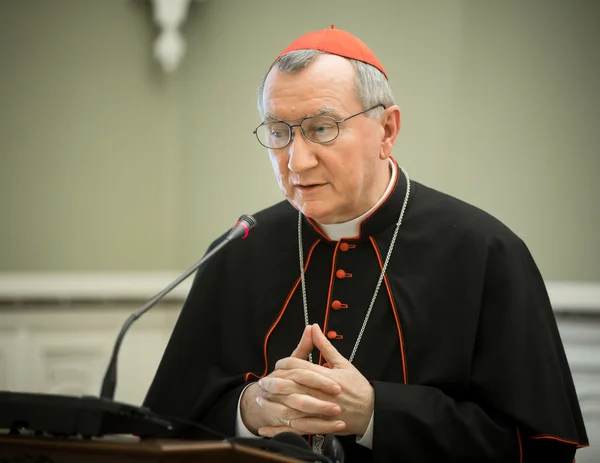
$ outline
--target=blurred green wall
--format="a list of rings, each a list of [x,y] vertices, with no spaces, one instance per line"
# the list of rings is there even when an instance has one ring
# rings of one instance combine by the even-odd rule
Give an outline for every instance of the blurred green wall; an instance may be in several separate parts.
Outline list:
[[[500,218],[527,242],[546,280],[600,281],[600,101],[598,85],[600,78],[600,2],[593,0],[506,0],[502,2],[463,0],[344,0],[289,2],[266,0],[211,0],[193,3],[183,30],[188,49],[180,69],[166,76],[152,57],[152,43],[158,31],[152,20],[151,2],[142,0],[54,1],[0,0],[0,271],[66,271],[181,270],[198,259],[209,243],[243,213],[252,213],[281,199],[267,156],[251,134],[259,122],[255,102],[255,90],[265,69],[285,46],[302,33],[335,25],[354,33],[369,45],[386,67],[404,122],[394,155],[414,179],[475,204]]]

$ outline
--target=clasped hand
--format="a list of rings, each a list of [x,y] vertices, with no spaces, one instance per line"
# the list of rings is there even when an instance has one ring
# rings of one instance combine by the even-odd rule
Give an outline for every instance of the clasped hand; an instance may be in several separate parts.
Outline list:
[[[306,327],[299,344],[290,357],[278,361],[273,372],[247,388],[242,398],[241,414],[245,425],[262,436],[271,437],[282,432],[291,431],[301,434],[313,434],[364,435],[374,409],[374,395],[372,387],[366,378],[346,359],[339,353],[324,335],[317,324]],[[314,364],[306,360],[315,347],[319,350],[328,363],[329,368]]]

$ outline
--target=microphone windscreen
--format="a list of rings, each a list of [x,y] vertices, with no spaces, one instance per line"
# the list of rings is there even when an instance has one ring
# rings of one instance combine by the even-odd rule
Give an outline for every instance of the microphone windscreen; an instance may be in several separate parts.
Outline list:
[[[242,215],[238,221],[243,222],[244,222],[249,226],[247,227],[252,228],[257,225],[257,221],[253,216],[249,215]]]
[[[278,434],[271,439],[274,441],[276,441],[291,445],[312,451],[312,449],[310,445],[305,438],[300,435],[290,431],[284,432]]]

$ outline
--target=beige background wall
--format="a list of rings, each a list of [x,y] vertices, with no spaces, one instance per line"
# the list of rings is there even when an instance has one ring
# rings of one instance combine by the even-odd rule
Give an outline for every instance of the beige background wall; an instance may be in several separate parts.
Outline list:
[[[482,207],[505,222],[527,242],[546,280],[600,281],[600,100],[598,86],[600,79],[600,3],[594,0],[506,0],[502,2],[466,0],[345,0],[290,2],[266,0],[210,0],[194,3],[184,28],[189,51],[176,75],[164,75],[150,53],[157,30],[152,21],[149,0],[52,0],[0,0],[0,271],[69,271],[180,270],[197,260],[208,244],[242,213],[251,213],[281,199],[266,154],[250,133],[259,122],[254,92],[264,70],[282,49],[300,34],[334,24],[363,38],[383,62],[403,114],[403,128],[394,154],[413,178]]]

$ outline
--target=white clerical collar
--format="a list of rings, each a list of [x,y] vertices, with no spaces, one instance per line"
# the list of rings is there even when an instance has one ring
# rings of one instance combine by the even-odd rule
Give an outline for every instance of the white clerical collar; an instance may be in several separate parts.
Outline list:
[[[364,218],[370,214],[381,205],[388,196],[390,192],[393,188],[396,182],[397,176],[397,164],[390,158],[392,173],[390,181],[387,188],[384,193],[375,205],[370,209],[360,216],[347,222],[332,224],[323,224],[316,222],[325,235],[327,235],[332,241],[338,241],[345,237],[354,237],[359,235],[359,231],[360,225]]]

